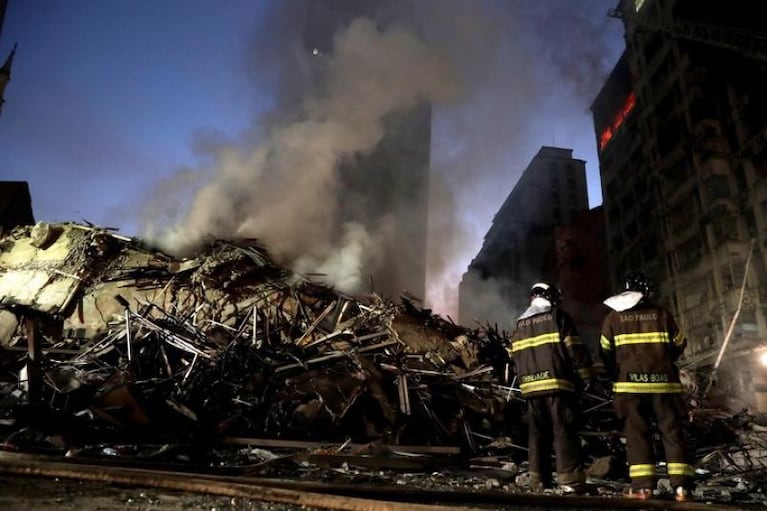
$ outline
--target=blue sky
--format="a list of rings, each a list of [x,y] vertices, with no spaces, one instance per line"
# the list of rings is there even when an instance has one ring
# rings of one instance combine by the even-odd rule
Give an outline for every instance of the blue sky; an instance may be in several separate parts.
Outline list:
[[[225,136],[238,134],[260,110],[269,107],[269,99],[249,83],[245,70],[246,34],[259,22],[258,2],[228,1],[228,10],[213,10],[213,2],[26,1],[10,0],[2,34],[1,50],[7,53],[15,42],[19,43],[0,121],[0,138],[3,147],[0,165],[2,179],[29,180],[36,217],[42,220],[87,220],[131,229],[133,221],[124,210],[159,177],[176,172],[179,167],[197,163],[193,140],[201,131],[214,130]]]
[[[78,0],[9,0],[0,42],[2,59],[19,43],[0,121],[0,179],[29,181],[36,219],[50,221],[86,221],[119,228],[126,234],[135,235],[145,198],[156,192],[159,183],[186,170],[211,165],[209,146],[217,141],[243,141],[257,137],[259,124],[280,98],[279,59],[289,41],[278,32],[273,2],[248,0],[166,0],[162,1]],[[617,0],[422,0],[417,3],[419,14],[433,24],[438,44],[441,29],[446,51],[457,51],[456,61],[465,79],[465,92],[458,102],[435,107],[432,162],[452,194],[454,233],[449,267],[435,277],[446,281],[443,292],[449,295],[480,245],[493,216],[540,145],[555,145],[574,149],[574,156],[587,161],[590,205],[601,204],[595,137],[588,107],[623,47],[621,23],[605,15]],[[461,30],[474,27],[463,47],[455,43],[449,30]],[[290,16],[290,0],[279,4],[279,16]]]

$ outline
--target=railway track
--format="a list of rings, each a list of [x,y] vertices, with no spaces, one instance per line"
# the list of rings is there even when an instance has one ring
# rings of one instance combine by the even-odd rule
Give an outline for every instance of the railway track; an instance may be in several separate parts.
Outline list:
[[[136,487],[153,488],[248,499],[258,501],[290,504],[323,509],[358,511],[439,511],[502,509],[535,510],[581,509],[618,510],[627,509],[709,511],[728,511],[748,509],[765,509],[761,506],[735,506],[717,503],[691,502],[680,503],[661,500],[638,501],[605,497],[517,494],[494,491],[452,491],[350,484],[333,484],[254,477],[245,475],[205,473],[200,471],[182,471],[119,465],[88,460],[74,460],[57,456],[44,456],[0,451],[0,474],[106,482]]]

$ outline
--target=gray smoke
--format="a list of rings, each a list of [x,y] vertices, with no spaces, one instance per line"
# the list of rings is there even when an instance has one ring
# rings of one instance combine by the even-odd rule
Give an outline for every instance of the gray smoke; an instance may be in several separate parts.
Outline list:
[[[457,311],[458,285],[472,257],[477,254],[493,217],[540,146],[549,145],[573,148],[591,129],[589,107],[620,54],[622,26],[620,22],[606,16],[607,10],[618,3],[614,0],[549,0],[542,2],[447,2],[437,29],[445,34],[461,34],[468,37],[451,37],[451,54],[455,56],[463,76],[471,77],[467,93],[461,102],[441,109],[435,114],[434,129],[427,299],[435,310],[452,314]],[[482,318],[504,325],[503,315],[515,317],[516,309],[505,296],[526,296],[530,283],[541,275],[529,275],[530,282],[508,283],[485,281],[483,291],[472,297],[474,310],[486,311],[483,316],[467,318],[469,322]],[[587,161],[588,168],[596,169],[597,161]],[[586,158],[576,147],[575,158]]]
[[[303,272],[322,272],[343,289],[354,291],[377,262],[378,248],[391,239],[392,223],[383,217],[374,225],[364,225],[338,213],[340,205],[349,206],[339,182],[338,165],[346,158],[372,151],[382,138],[384,117],[425,100],[433,104],[426,303],[438,313],[456,317],[458,284],[472,257],[478,252],[492,218],[541,144],[569,147],[588,125],[569,128],[573,110],[587,119],[589,105],[617,57],[615,36],[620,23],[604,16],[615,0],[548,0],[544,2],[500,2],[492,0],[390,0],[392,17],[408,11],[418,23],[387,23],[384,28],[364,17],[341,27],[331,51],[308,54],[303,35],[305,19],[295,16],[298,6],[317,0],[281,2],[254,34],[248,66],[257,89],[271,89],[275,108],[255,119],[253,128],[238,140],[223,144],[216,140],[204,144],[209,166],[187,170],[164,186],[164,192],[147,212],[146,233],[171,251],[184,252],[207,235],[259,237],[281,261]],[[478,305],[503,311],[503,306],[488,289],[488,303]],[[321,81],[309,70],[322,67]]]
[[[194,195],[186,212],[169,227],[147,225],[147,235],[171,252],[181,253],[195,246],[206,236],[260,238],[280,261],[291,263],[298,271],[326,273],[329,281],[347,291],[359,290],[363,273],[375,265],[377,251],[391,236],[392,225],[384,219],[374,226],[367,226],[339,217],[339,208],[345,192],[339,181],[339,163],[350,156],[372,152],[384,135],[384,119],[387,114],[412,108],[422,100],[438,105],[456,98],[461,87],[448,57],[410,31],[396,25],[381,31],[371,19],[358,18],[336,35],[332,53],[315,55],[321,62],[323,80],[306,92],[296,119],[274,121],[255,147],[243,149],[233,145],[216,147],[214,165],[201,174],[213,176]]]

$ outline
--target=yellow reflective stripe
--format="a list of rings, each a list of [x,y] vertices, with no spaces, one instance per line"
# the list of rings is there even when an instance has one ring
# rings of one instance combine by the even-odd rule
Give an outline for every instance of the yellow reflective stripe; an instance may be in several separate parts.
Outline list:
[[[593,374],[591,368],[579,368],[577,371],[579,376],[583,379],[587,379],[592,377]]]
[[[620,334],[615,336],[615,345],[617,346],[633,344],[664,343],[669,343],[669,337],[667,332],[649,332],[651,333],[627,334]]]
[[[600,343],[603,350],[608,351],[612,350],[611,349],[611,344],[609,340],[603,334],[600,339]]]
[[[565,337],[564,342],[567,347],[570,347],[574,345],[582,345],[583,343],[579,336],[569,336]]]
[[[675,475],[694,476],[695,474],[694,468],[690,465],[685,463],[673,463],[669,462],[667,465],[667,471],[668,475]]]
[[[512,352],[520,351],[526,349],[537,347],[546,344],[559,342],[559,333],[553,333],[543,334],[535,337],[523,339],[512,343]]]
[[[546,379],[527,383],[523,383],[520,385],[520,389],[524,395],[524,393],[534,392],[548,390],[562,390],[575,391],[574,386],[572,382],[561,379],[551,379]]]
[[[642,477],[655,476],[656,472],[656,468],[654,464],[639,464],[637,465],[630,465],[629,471],[631,478]]]
[[[674,344],[678,346],[680,346],[684,343],[686,339],[684,334],[681,331],[677,333],[673,339]]]
[[[620,393],[678,393],[683,392],[683,387],[681,383],[641,383],[617,382],[613,384],[613,392]]]

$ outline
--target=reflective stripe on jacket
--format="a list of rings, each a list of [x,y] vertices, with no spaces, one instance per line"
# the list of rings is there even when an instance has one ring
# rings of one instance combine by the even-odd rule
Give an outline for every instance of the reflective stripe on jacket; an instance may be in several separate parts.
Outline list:
[[[524,397],[532,397],[546,395],[561,391],[574,392],[581,381],[590,379],[592,375],[591,359],[577,332],[572,318],[565,312],[559,309],[549,311],[518,320],[517,327],[508,349],[515,367],[519,382],[521,392]]]
[[[671,314],[660,306],[641,303],[631,309],[619,312],[611,311],[604,320],[600,341],[600,354],[604,361],[606,368],[612,373],[614,380],[613,391],[617,393],[678,393],[684,391],[680,382],[678,368],[674,363],[682,353],[686,345],[686,339],[677,326]]]

